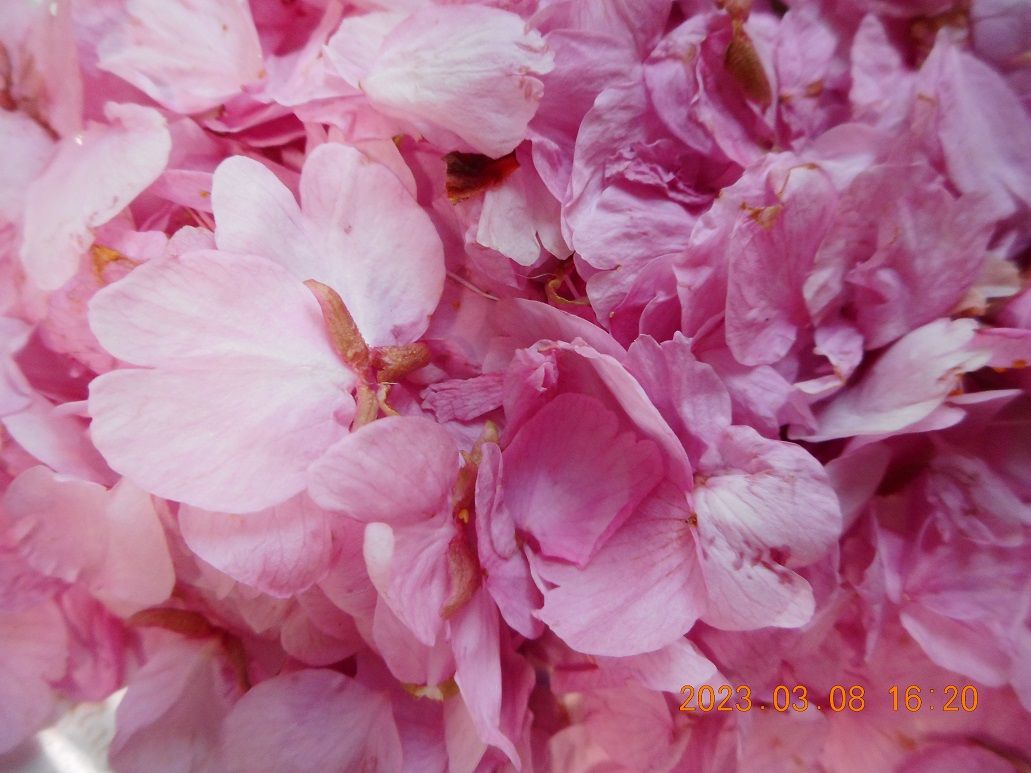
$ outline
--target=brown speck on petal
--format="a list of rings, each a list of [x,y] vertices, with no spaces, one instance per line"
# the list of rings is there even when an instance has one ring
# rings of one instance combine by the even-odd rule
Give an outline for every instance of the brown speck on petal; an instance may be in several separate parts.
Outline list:
[[[123,263],[128,266],[134,266],[139,265],[137,261],[133,260],[116,250],[99,244],[93,244],[90,249],[90,253],[94,274],[100,281],[105,283],[114,279],[105,276],[105,271],[111,264],[118,263]]]
[[[448,567],[451,580],[451,593],[441,610],[441,617],[448,619],[460,610],[473,596],[480,583],[479,564],[469,545],[461,535],[451,539],[448,549]]]
[[[453,152],[445,156],[447,167],[446,188],[447,196],[453,204],[473,197],[500,184],[520,166],[513,152],[496,160],[481,154]]]
[[[154,608],[141,611],[131,616],[127,621],[130,626],[141,627],[153,627],[160,628],[174,632],[189,638],[200,638],[214,635],[217,631],[203,616],[198,613],[186,610],[163,608]]]
[[[764,110],[772,103],[772,91],[765,70],[752,42],[743,28],[741,22],[735,19],[733,23],[733,37],[726,51],[725,58],[725,67],[739,85],[748,99],[756,103]]]

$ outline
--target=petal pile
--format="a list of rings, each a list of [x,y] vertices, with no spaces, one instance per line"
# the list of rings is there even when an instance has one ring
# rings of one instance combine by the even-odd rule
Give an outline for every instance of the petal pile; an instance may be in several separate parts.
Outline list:
[[[816,771],[858,773],[1031,769],[1031,78],[1031,5],[1009,0],[163,0],[9,0],[0,12],[0,769],[20,770],[37,735],[79,704],[118,702],[101,768],[119,773],[333,771]]]

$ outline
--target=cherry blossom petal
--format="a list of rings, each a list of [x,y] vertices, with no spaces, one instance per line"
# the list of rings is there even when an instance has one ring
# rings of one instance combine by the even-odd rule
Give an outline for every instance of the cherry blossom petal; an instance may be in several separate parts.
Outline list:
[[[388,698],[334,671],[308,669],[275,677],[252,688],[236,704],[226,719],[221,744],[225,770],[231,773],[269,769],[290,773],[304,773],[317,770],[402,770],[401,743]]]
[[[553,62],[541,36],[516,15],[500,9],[476,5],[428,6],[417,10],[388,33],[376,57],[358,84],[380,111],[412,123],[421,132],[444,149],[454,149],[447,137],[457,136],[473,150],[497,158],[513,150],[523,138],[528,122],[536,111],[544,88],[536,76],[549,72]]]
[[[213,641],[173,640],[163,645],[131,679],[116,714],[117,731],[110,747],[111,764],[119,770],[142,773],[153,769],[154,760],[162,760],[163,769],[171,773],[218,770],[217,755],[220,727],[241,692],[234,675],[220,654],[218,644]]]
[[[617,419],[601,402],[585,396],[565,394],[556,397],[522,427],[504,453],[506,504],[516,525],[532,534],[538,541],[543,554],[583,565],[600,545],[602,538],[616,529],[656,484],[661,473],[659,452],[653,443],[635,439],[631,433],[620,433]]]
[[[211,193],[216,221],[216,240],[221,250],[262,255],[283,265],[301,280],[316,279],[338,291],[367,341],[373,346],[414,342],[425,330],[442,290],[444,278],[443,253],[436,229],[394,172],[349,146],[329,143],[317,147],[306,160],[300,183],[301,206],[279,180],[262,163],[243,157],[230,157],[217,168]]]
[[[108,125],[92,123],[83,133],[61,140],[53,159],[46,169],[29,187],[25,194],[24,236],[20,252],[22,263],[28,276],[42,289],[51,290],[61,287],[77,270],[81,256],[93,242],[92,229],[107,223],[159,176],[167,162],[172,142],[164,118],[155,110],[137,105],[109,103],[105,110]]]
[[[583,653],[611,656],[627,656],[656,651],[684,635],[705,610],[705,592],[695,553],[694,539],[682,495],[667,484],[644,502],[630,520],[610,537],[583,569],[556,561],[536,558],[532,563],[537,574],[551,586],[542,588],[545,602],[538,616],[571,647]]]
[[[125,11],[98,46],[99,66],[131,83],[162,105],[178,113],[197,113],[216,106],[241,91],[242,87],[264,76],[261,47],[248,4],[239,0],[217,0],[202,7],[190,0],[127,0]]]
[[[306,494],[300,494],[276,506],[242,516],[231,514],[210,512],[185,505],[180,508],[178,522],[186,544],[200,557],[216,568],[237,580],[276,597],[285,598],[305,590],[320,580],[327,572],[334,555],[330,515],[312,502]]]
[[[313,499],[324,507],[342,511],[352,518],[365,522],[381,521],[393,524],[411,523],[435,515],[446,502],[458,473],[458,453],[454,440],[439,424],[421,417],[385,417],[355,431],[335,445],[311,468],[309,487]]]
[[[307,466],[346,431],[355,407],[350,393],[356,377],[332,352],[318,307],[308,290],[281,268],[260,258],[200,252],[172,261],[144,265],[93,298],[90,323],[102,344],[119,357],[157,368],[115,370],[94,380],[89,387],[93,440],[110,465],[153,493],[214,511],[249,512],[277,504],[304,490]],[[236,311],[224,314],[227,303]]]

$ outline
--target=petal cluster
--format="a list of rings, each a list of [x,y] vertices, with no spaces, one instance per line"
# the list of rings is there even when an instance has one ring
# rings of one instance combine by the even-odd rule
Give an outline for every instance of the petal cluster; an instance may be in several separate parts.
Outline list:
[[[1031,768],[1031,286],[1031,10],[1005,0],[794,0],[117,0],[9,1],[0,11],[0,769],[14,769],[89,704],[117,705],[103,749],[75,752],[116,773],[312,771],[997,771]]]

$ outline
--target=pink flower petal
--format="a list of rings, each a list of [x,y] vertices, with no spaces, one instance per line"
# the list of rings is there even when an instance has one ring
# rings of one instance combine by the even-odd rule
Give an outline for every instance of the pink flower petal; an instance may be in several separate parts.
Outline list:
[[[583,565],[598,547],[602,538],[618,527],[656,484],[661,473],[659,452],[653,443],[636,439],[631,433],[619,432],[618,420],[600,401],[582,395],[564,394],[556,397],[523,426],[505,451],[505,502],[515,524],[535,536],[544,554]]]
[[[90,385],[91,432],[96,446],[114,468],[155,494],[215,511],[250,512],[277,504],[304,490],[307,466],[346,431],[355,407],[350,393],[356,377],[333,353],[316,301],[307,289],[280,267],[256,257],[198,251],[172,261],[142,265],[121,281],[98,293],[91,302],[90,323],[102,345],[118,357],[156,369],[121,369],[96,378]]]
[[[264,76],[260,43],[247,3],[236,0],[226,0],[202,7],[188,0],[128,0],[124,14],[98,45],[99,66],[131,83],[162,105],[178,113],[196,113],[216,106],[241,91],[242,87]]]
[[[375,60],[358,84],[379,110],[412,123],[421,132],[444,149],[455,149],[448,136],[457,136],[473,150],[497,158],[513,150],[521,140],[542,96],[542,84],[535,76],[551,71],[552,60],[539,33],[529,30],[521,18],[507,11],[478,5],[430,6],[417,10],[387,34]]]
[[[440,297],[444,279],[443,250],[433,223],[394,173],[350,146],[328,143],[317,147],[307,158],[300,182],[301,207],[278,179],[261,163],[242,157],[230,157],[216,169],[212,193],[218,247],[223,250],[260,255],[282,264],[301,280],[315,279],[337,290],[370,346],[413,342],[421,336]]]
[[[682,494],[666,485],[655,492],[620,529],[613,534],[583,569],[561,562],[535,558],[532,563],[537,574],[552,587],[541,588],[546,602],[538,616],[564,641],[578,651],[595,655],[626,656],[651,652],[668,645],[686,633],[704,611],[706,595],[694,550],[694,540]]]
[[[419,417],[386,417],[363,427],[352,433],[335,445],[311,468],[309,487],[313,499],[324,507],[345,512],[350,517],[365,522],[381,521],[393,524],[401,524],[423,520],[436,514],[445,506],[458,472],[458,456],[456,444],[447,431],[431,420]]]
[[[204,770],[216,760],[221,725],[241,693],[234,674],[222,658],[217,642],[176,639],[163,645],[130,680],[127,691],[117,710],[116,720],[117,730],[110,748],[110,761],[115,768],[133,773],[154,770],[159,761],[164,771],[176,773]]]
[[[254,687],[240,699],[226,718],[221,747],[225,768],[228,773],[240,773],[272,769],[286,773],[307,773],[311,771],[378,770],[402,770],[401,744],[389,699],[334,671],[309,669],[275,677]]]
[[[314,504],[306,494],[300,494],[279,505],[244,516],[206,511],[185,505],[180,508],[178,522],[186,543],[199,557],[236,580],[276,597],[285,598],[306,590],[326,575],[334,554],[330,515]]]
[[[109,124],[92,124],[82,133],[62,140],[52,161],[25,193],[24,237],[20,253],[25,272],[43,290],[57,289],[75,274],[81,256],[93,242],[92,229],[110,221],[159,176],[167,163],[171,142],[164,118],[155,110],[137,105],[109,103],[104,110]]]

